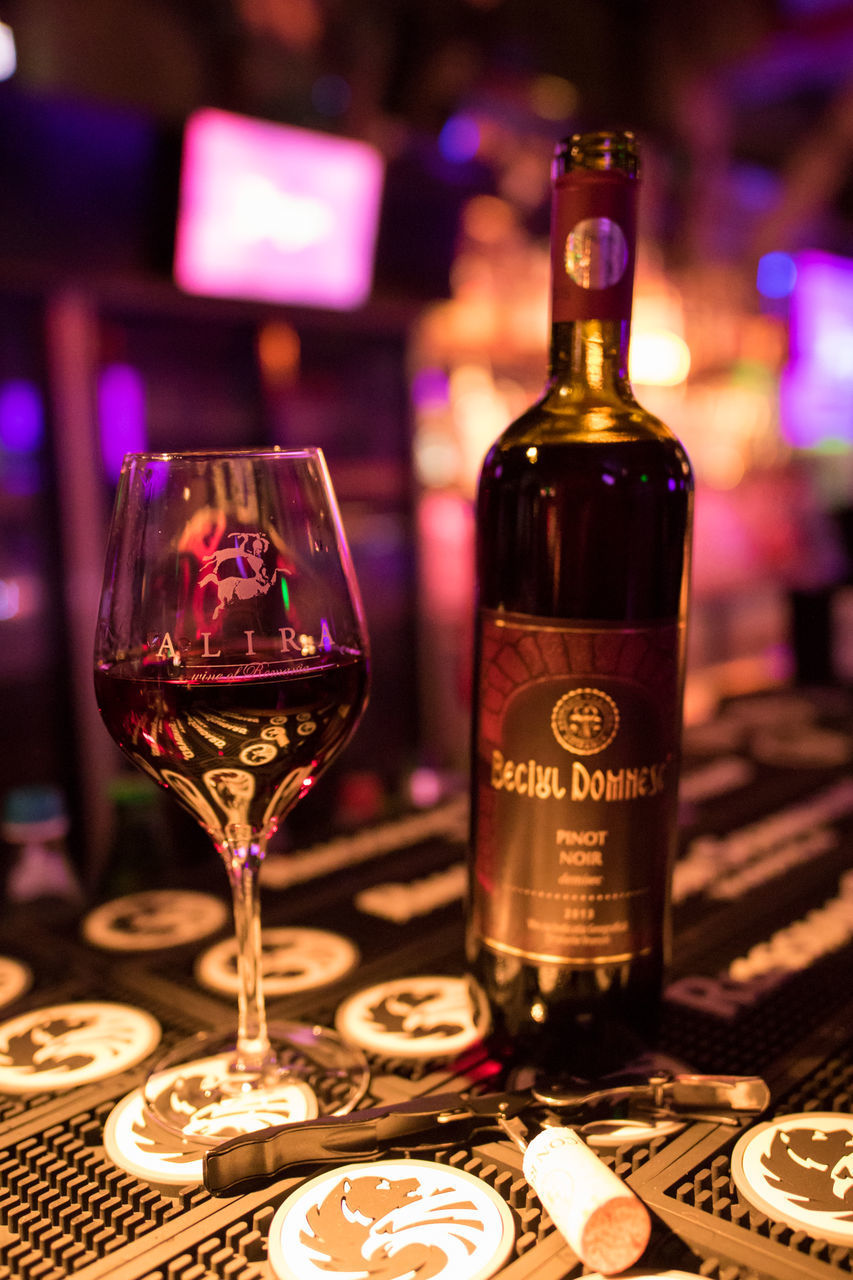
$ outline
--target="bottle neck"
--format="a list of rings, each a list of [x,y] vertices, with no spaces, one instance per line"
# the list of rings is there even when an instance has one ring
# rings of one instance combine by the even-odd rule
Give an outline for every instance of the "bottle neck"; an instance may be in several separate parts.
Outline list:
[[[597,168],[602,158],[597,151],[590,161],[595,167],[558,168],[553,187],[551,237],[552,267],[550,375],[552,384],[571,384],[579,395],[587,391],[622,396],[631,391],[628,382],[628,352],[635,262],[638,183],[634,169]]]
[[[623,397],[630,392],[628,369],[628,358],[630,331],[630,318],[618,320],[589,320],[555,321],[552,325],[549,359],[549,384],[553,388],[571,385],[576,395],[587,391],[603,396],[612,395]]]

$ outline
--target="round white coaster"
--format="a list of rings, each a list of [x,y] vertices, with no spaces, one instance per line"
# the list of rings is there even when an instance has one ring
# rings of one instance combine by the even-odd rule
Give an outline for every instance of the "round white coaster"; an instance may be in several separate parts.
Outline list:
[[[736,1187],[746,1201],[773,1219],[832,1243],[848,1245],[853,1241],[853,1114],[831,1112],[809,1112],[785,1115],[751,1128],[739,1140],[732,1153],[731,1170]]]
[[[76,1002],[32,1010],[0,1025],[0,1092],[24,1094],[64,1090],[105,1078],[137,1064],[150,1054],[162,1038],[159,1023],[149,1014],[135,1007],[109,1002]]]
[[[430,1280],[485,1280],[502,1266],[513,1250],[514,1222],[506,1202],[491,1186],[466,1172],[446,1165],[415,1159],[396,1159],[333,1168],[308,1181],[283,1202],[272,1220],[269,1237],[269,1261],[277,1280],[348,1280],[357,1275],[429,1275]]]
[[[383,1056],[416,1059],[455,1056],[482,1038],[488,1027],[488,1015],[485,1004],[467,979],[442,976],[417,976],[380,983],[355,993],[341,1004],[336,1015],[336,1028],[344,1039],[365,1049]]]
[[[324,986],[343,977],[357,965],[359,956],[357,947],[342,935],[318,929],[297,927],[262,929],[262,973],[264,994],[268,996],[280,996]],[[195,975],[198,982],[209,989],[223,994],[236,995],[239,989],[236,938],[229,937],[215,944],[200,955],[195,965]]]
[[[308,1084],[291,1076],[253,1096],[251,1089],[223,1102],[209,1103],[208,1085],[226,1075],[234,1055],[230,1052],[206,1057],[151,1075],[145,1085],[146,1097],[167,1129],[178,1130],[188,1139],[197,1140],[209,1147],[213,1139],[223,1139],[272,1126],[315,1118],[319,1111],[316,1094]]]
[[[28,990],[32,983],[33,977],[32,973],[28,966],[22,962],[10,957],[0,956],[0,1009],[14,1002],[17,998]]]
[[[188,1127],[188,1136],[183,1140],[172,1130],[161,1124],[146,1106],[142,1089],[138,1088],[126,1095],[110,1112],[104,1130],[104,1147],[114,1163],[128,1172],[156,1186],[171,1187],[203,1184],[203,1153],[210,1148],[210,1143],[198,1140],[197,1132],[212,1136],[218,1131],[213,1123],[200,1124],[197,1113]],[[283,1090],[275,1118],[276,1123],[313,1119],[317,1114],[317,1100],[312,1090],[298,1081]],[[238,1114],[236,1109],[220,1119],[219,1134],[223,1138],[252,1129],[249,1110],[244,1103]],[[187,1075],[186,1068],[180,1067],[163,1073],[162,1084],[164,1088]]]
[[[102,904],[87,915],[82,924],[83,936],[92,944],[107,950],[126,952],[147,951],[174,947],[210,936],[226,924],[230,913],[224,902],[212,895],[193,891],[177,890],[151,890],[125,896]]]

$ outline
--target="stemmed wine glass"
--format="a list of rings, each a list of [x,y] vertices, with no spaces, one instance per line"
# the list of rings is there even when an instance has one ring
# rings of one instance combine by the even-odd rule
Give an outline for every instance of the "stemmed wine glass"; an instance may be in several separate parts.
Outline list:
[[[173,794],[209,834],[225,865],[232,891],[239,983],[237,1032],[203,1034],[178,1045],[156,1065],[143,1090],[147,1106],[157,1121],[205,1145],[254,1127],[351,1109],[367,1090],[367,1065],[362,1055],[324,1027],[267,1023],[262,987],[259,870],[268,841],[287,814],[349,740],[368,700],[368,644],[360,597],[326,463],[319,448],[128,454],[122,467],[110,529],[95,645],[95,687],[99,710],[109,732],[132,762]]]

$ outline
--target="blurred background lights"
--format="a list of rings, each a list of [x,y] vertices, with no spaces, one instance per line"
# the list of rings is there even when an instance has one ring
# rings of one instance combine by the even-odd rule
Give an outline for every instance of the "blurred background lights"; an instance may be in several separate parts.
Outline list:
[[[332,117],[343,115],[351,105],[352,93],[349,83],[341,76],[333,74],[326,74],[319,77],[311,87],[311,101],[316,111],[323,116]]]
[[[334,230],[334,217],[332,209],[319,197],[280,190],[273,181],[261,175],[246,174],[232,188],[232,215],[235,238],[249,244],[265,241],[282,253],[297,253],[328,238]]]
[[[511,235],[516,230],[518,219],[515,211],[508,201],[492,195],[480,195],[472,198],[463,209],[461,219],[461,228],[465,236],[483,245],[497,245]]]
[[[12,29],[8,24],[0,22],[0,81],[10,79],[14,74],[17,67],[17,60],[15,39]]]
[[[480,130],[476,120],[471,115],[457,114],[448,119],[441,130],[438,141],[439,150],[446,160],[456,163],[464,163],[474,158],[480,148]]]
[[[853,319],[838,316],[835,326],[817,334],[814,343],[814,356],[816,364],[836,381],[853,381]]]
[[[453,485],[459,476],[460,468],[460,450],[454,439],[447,432],[421,430],[414,443],[413,449],[415,472],[421,484],[427,488],[440,488]]]
[[[269,321],[261,327],[258,337],[258,357],[263,375],[268,384],[279,387],[293,384],[298,378],[301,361],[301,343],[298,332],[289,324],[283,321]]]
[[[677,386],[685,381],[689,373],[691,360],[689,348],[683,338],[670,330],[636,332],[631,341],[629,353],[629,370],[631,381],[648,386]]]
[[[384,166],[380,152],[368,143],[213,109],[199,109],[191,115],[184,130],[174,264],[174,277],[181,288],[197,294],[347,309],[362,305],[370,293]]]
[[[103,461],[108,477],[117,480],[125,453],[145,451],[147,439],[145,419],[145,392],[142,378],[138,370],[131,365],[118,363],[103,367],[98,382],[98,413]]]
[[[428,767],[421,767],[414,769],[408,781],[409,795],[414,806],[418,808],[430,808],[441,800],[444,786],[441,775],[438,771]]]
[[[45,586],[43,578],[37,573],[20,572],[13,576],[0,577],[0,622],[18,622],[34,618],[43,610],[45,601]]]
[[[12,379],[0,385],[0,444],[12,452],[26,453],[35,451],[41,443],[44,435],[44,412],[41,394],[35,383],[22,379]]]
[[[18,582],[13,579],[0,579],[0,621],[8,621],[18,616],[20,605],[20,591]]]
[[[756,284],[759,293],[766,298],[775,299],[789,296],[795,288],[797,277],[797,269],[795,261],[789,254],[782,252],[770,252],[761,257],[758,264]]]
[[[554,75],[542,75],[534,78],[529,91],[530,105],[540,118],[547,120],[563,121],[577,111],[579,96],[576,86],[564,78]]]
[[[817,251],[808,251],[796,255],[797,278],[790,305],[790,357],[780,379],[780,417],[785,438],[798,449],[820,449],[828,443],[835,447],[838,441],[853,442],[853,260]]]
[[[411,393],[414,404],[421,409],[446,405],[449,397],[449,382],[447,374],[443,369],[432,367],[425,367],[414,374],[411,383]]]

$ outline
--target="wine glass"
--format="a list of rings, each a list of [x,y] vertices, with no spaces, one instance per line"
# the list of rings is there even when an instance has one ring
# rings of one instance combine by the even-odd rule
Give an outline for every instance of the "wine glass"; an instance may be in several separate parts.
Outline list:
[[[128,454],[121,469],[109,536],[95,647],[95,688],[99,710],[109,732],[132,762],[168,790],[208,833],[225,864],[232,892],[239,984],[237,1033],[204,1033],[175,1047],[156,1064],[144,1087],[145,1103],[155,1120],[203,1145],[267,1124],[349,1110],[363,1096],[369,1080],[365,1058],[326,1027],[267,1023],[262,987],[259,870],[268,842],[285,816],[350,739],[367,701],[369,656],[361,601],[326,463],[319,448]]]

